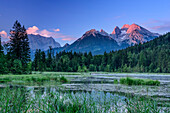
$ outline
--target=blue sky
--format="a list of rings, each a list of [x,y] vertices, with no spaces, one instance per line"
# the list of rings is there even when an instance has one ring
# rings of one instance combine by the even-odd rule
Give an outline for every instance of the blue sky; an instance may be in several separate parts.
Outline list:
[[[3,40],[7,40],[7,36],[9,35],[9,31],[12,27],[15,21],[18,20],[23,24],[24,24],[26,28],[29,28],[29,33],[37,33],[41,34],[45,36],[53,36],[55,40],[62,44],[63,46],[66,42],[71,43],[82,36],[85,32],[91,29],[95,29],[97,30],[104,29],[106,32],[111,33],[116,25],[121,28],[124,24],[130,24],[135,23],[143,27],[144,27],[153,32],[157,32],[161,34],[165,33],[170,31],[170,0],[110,0],[0,0],[0,32],[3,36]]]

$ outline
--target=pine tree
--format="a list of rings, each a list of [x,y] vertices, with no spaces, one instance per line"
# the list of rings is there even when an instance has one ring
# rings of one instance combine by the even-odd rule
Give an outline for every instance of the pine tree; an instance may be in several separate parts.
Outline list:
[[[26,31],[25,27],[23,25],[22,30],[23,36],[21,37],[22,41],[21,39],[22,43],[22,46],[21,44],[22,50],[21,56],[22,55],[21,61],[25,69],[27,65],[24,64],[27,64],[30,60],[30,52],[29,41]]]
[[[22,70],[24,74],[25,73],[27,69],[25,68],[27,68],[27,64],[30,60],[30,53],[29,40],[27,35],[26,30],[24,26],[22,27],[20,23],[17,20],[14,24],[14,26],[13,26],[11,31],[10,29],[10,36],[11,34],[10,40],[10,44],[9,42],[10,48],[9,46],[10,53],[12,60],[12,61],[16,60],[16,59],[21,61],[22,66]]]

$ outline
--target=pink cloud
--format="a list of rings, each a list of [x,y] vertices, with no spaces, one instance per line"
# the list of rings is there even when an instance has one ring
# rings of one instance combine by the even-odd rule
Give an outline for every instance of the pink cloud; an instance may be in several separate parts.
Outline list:
[[[154,30],[163,31],[170,30],[170,25],[157,25],[159,26],[154,26],[150,28]]]
[[[53,33],[49,31],[48,31],[45,29],[41,31],[40,30],[39,34],[46,37],[50,37],[53,36]]]
[[[8,38],[7,34],[4,30],[0,32],[1,37],[6,38]]]
[[[34,26],[33,27],[29,27],[27,30],[27,34],[37,34],[37,31],[40,29],[38,27]]]
[[[61,40],[68,41],[72,41],[76,39],[77,38],[69,37],[71,38],[67,37],[69,38],[64,38]]]
[[[59,29],[54,29],[55,32],[59,32],[61,30]]]

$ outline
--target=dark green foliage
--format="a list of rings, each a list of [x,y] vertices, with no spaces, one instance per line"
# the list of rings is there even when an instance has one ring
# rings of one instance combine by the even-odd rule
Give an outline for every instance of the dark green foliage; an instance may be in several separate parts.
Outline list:
[[[22,65],[21,60],[15,59],[13,62],[13,67],[11,69],[12,73],[15,74],[22,74]]]
[[[1,44],[1,35],[0,37],[0,74],[4,74],[8,73],[7,60],[5,54],[4,56],[3,48]]]
[[[114,81],[114,84],[118,84],[118,80],[116,78]]]
[[[148,85],[159,86],[160,84],[161,83],[157,80],[145,79],[136,79],[128,77],[124,78],[121,78],[120,80],[120,84],[133,85]]]
[[[63,75],[61,78],[60,76],[60,82],[65,83],[69,82],[68,81]]]
[[[10,31],[10,39],[9,43],[4,45],[7,51],[7,52],[6,56],[3,52],[3,48],[0,43],[0,72],[1,74],[10,73],[18,74],[27,73],[31,73],[30,64],[28,66],[28,64],[30,61],[30,51],[29,42],[25,27],[21,25],[17,20],[14,24],[14,25]],[[0,42],[1,44],[1,39]]]

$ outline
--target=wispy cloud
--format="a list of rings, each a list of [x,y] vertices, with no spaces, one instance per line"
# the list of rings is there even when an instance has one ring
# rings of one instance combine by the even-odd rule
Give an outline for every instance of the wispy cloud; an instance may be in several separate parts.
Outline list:
[[[161,31],[165,31],[169,30],[170,32],[170,24],[165,24],[167,25],[160,25],[151,27],[151,29]]]
[[[72,41],[76,39],[77,38],[69,37],[65,37],[67,38],[62,38],[62,40],[67,41]]]
[[[170,31],[170,21],[168,20],[169,21],[165,20],[160,20],[150,19],[150,20],[144,23],[143,24],[143,25],[152,30],[159,32],[165,32]]]

